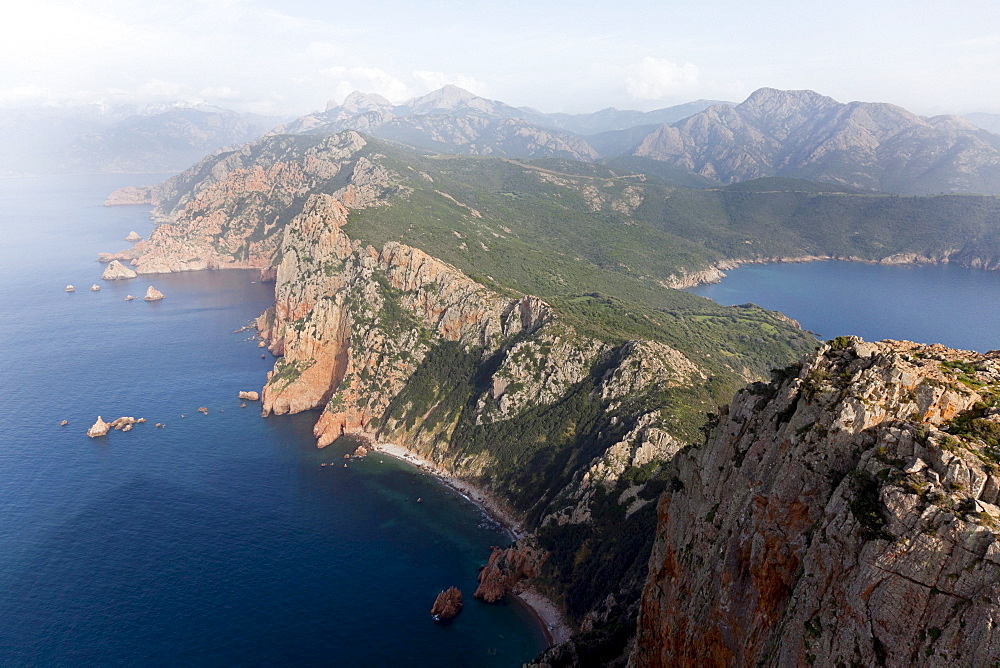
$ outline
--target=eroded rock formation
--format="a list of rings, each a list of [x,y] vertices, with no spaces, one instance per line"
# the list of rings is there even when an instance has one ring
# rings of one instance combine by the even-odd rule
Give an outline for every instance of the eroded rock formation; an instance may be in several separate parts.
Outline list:
[[[246,400],[255,401],[259,400],[259,393],[255,391],[240,391],[237,398]]]
[[[155,301],[164,299],[164,295],[150,284],[147,289],[146,293],[143,299],[146,301]]]
[[[641,608],[634,665],[992,665],[1000,656],[1000,497],[1000,410],[994,406],[1000,386],[1000,353],[978,354],[904,342],[866,343],[842,336],[804,362],[777,374],[774,383],[753,385],[735,398],[704,446],[688,448],[676,457],[677,474],[659,505],[657,534]]]
[[[136,278],[136,272],[124,266],[117,260],[113,260],[106,267],[102,275],[102,280],[120,280]]]
[[[461,610],[463,606],[461,591],[457,588],[452,586],[438,594],[432,607],[430,612],[435,621],[444,621],[454,618]]]
[[[96,421],[87,431],[87,435],[92,438],[105,435],[110,431],[111,427],[109,424],[104,422],[100,416],[98,416]]]
[[[496,603],[508,592],[517,591],[522,581],[536,577],[548,555],[534,541],[523,539],[505,550],[494,546],[488,562],[481,570],[479,576],[479,584],[473,597],[488,603]]]

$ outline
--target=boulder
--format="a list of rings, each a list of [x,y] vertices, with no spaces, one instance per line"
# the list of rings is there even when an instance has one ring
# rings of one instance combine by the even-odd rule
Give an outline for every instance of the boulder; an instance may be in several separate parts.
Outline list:
[[[136,299],[133,295],[130,294],[125,297],[125,301],[130,301]]]
[[[113,260],[106,267],[102,275],[102,280],[123,280],[136,278],[136,272],[128,268],[117,260]]]
[[[206,415],[208,414],[209,410],[208,408],[203,406],[198,408],[197,411],[202,413]]]
[[[239,399],[243,399],[253,401],[259,400],[259,393],[255,391],[240,391],[238,397]]]
[[[126,241],[133,242],[137,242],[142,240],[142,238],[136,231],[132,230],[125,239]]]
[[[160,292],[150,285],[147,289],[144,299],[146,301],[155,301],[164,299],[164,295]]]
[[[97,419],[92,427],[88,429],[87,434],[89,437],[93,438],[106,435],[111,428],[109,424],[104,422],[99,415]]]
[[[101,289],[101,287],[99,285],[95,284],[90,287],[91,291],[100,291]]]
[[[68,424],[68,420],[63,420],[60,422],[60,426],[67,426]]]
[[[368,450],[364,445],[359,445],[354,452],[352,456],[359,457],[364,457],[368,454]]]
[[[461,610],[463,606],[462,599],[462,592],[457,588],[453,586],[439,593],[435,601],[431,610],[431,614],[435,621],[444,621],[454,618]]]
[[[67,285],[65,289],[66,292],[73,292],[75,291],[75,287],[72,285]]]

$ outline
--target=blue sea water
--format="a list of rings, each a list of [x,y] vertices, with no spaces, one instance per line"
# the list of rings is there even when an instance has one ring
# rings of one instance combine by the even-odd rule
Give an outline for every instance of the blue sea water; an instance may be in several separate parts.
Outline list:
[[[531,658],[545,646],[542,632],[526,610],[515,604],[486,605],[471,599],[478,570],[491,545],[507,544],[502,531],[471,504],[427,475],[394,459],[372,456],[343,468],[344,445],[316,450],[310,431],[315,414],[261,419],[257,403],[241,409],[238,390],[259,389],[272,362],[240,328],[272,302],[272,286],[254,283],[255,272],[229,271],[156,276],[112,283],[101,281],[96,253],[128,246],[122,239],[133,228],[145,237],[152,228],[145,207],[101,207],[105,195],[119,186],[155,182],[146,175],[0,180],[0,533],[0,665],[189,665],[510,666]],[[465,592],[465,610],[450,625],[433,624],[428,613],[436,593],[454,584]],[[84,433],[96,418],[145,417],[132,431],[91,440]],[[150,283],[167,295],[160,303],[140,300]]]
[[[689,291],[725,305],[753,302],[765,308],[781,311],[824,339],[842,335],[856,335],[871,341],[889,338],[929,343],[941,343],[950,347],[983,352],[1000,348],[1000,272],[971,269],[948,265],[922,266],[886,266],[834,261],[743,266],[733,270],[718,284],[697,286]]]

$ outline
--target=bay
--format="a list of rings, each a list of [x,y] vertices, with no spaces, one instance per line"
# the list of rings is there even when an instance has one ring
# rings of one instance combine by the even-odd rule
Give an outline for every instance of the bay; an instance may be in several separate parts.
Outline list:
[[[720,283],[693,287],[689,291],[725,305],[753,302],[765,308],[781,311],[824,340],[841,335],[857,335],[867,340],[898,339],[927,343],[940,343],[949,347],[983,352],[1000,348],[1000,272],[971,269],[949,265],[888,266],[836,261],[820,261],[807,263],[784,263],[743,266],[730,271]]]
[[[152,229],[147,207],[102,207],[103,198],[116,187],[156,182],[156,176],[111,176],[0,180],[0,428],[0,665],[519,665],[546,646],[542,632],[528,611],[516,604],[486,605],[472,599],[478,569],[493,546],[508,542],[502,530],[473,505],[423,472],[389,458],[372,457],[343,466],[344,445],[316,450],[310,431],[316,414],[260,418],[258,403],[241,409],[237,391],[260,388],[273,361],[246,332],[234,332],[272,303],[274,286],[255,283],[256,272],[226,271],[147,276],[123,282],[101,282],[97,252],[125,248],[124,236],[133,228],[145,237]],[[437,592],[454,584],[465,592],[466,608],[451,624],[433,624],[428,613]],[[97,418],[146,417],[130,432],[90,440],[84,432]],[[167,298],[150,304],[140,299],[151,283]]]

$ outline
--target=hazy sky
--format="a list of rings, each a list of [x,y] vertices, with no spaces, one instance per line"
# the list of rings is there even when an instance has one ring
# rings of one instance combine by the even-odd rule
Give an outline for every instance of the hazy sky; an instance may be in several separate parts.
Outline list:
[[[653,1],[442,0],[349,2],[300,0],[34,0],[5,8],[0,26],[0,106],[53,101],[146,103],[199,100],[241,110],[298,114],[318,109],[356,89],[380,93],[397,102],[453,82],[486,97],[546,111],[591,111],[606,107],[651,109],[703,98],[740,101],[758,87],[809,88],[841,100],[890,101],[922,114],[981,111],[1000,112],[1000,2],[985,0],[787,2],[779,0]]]

